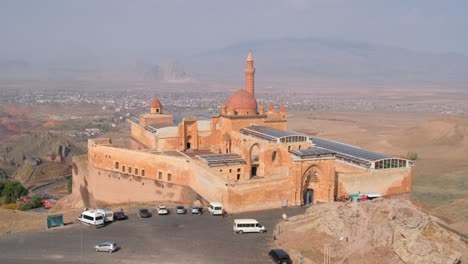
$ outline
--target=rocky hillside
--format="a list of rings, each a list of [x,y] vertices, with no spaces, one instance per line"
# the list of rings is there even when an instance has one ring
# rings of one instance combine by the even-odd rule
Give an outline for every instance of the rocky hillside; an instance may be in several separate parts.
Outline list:
[[[9,146],[6,155],[6,160],[14,160],[18,164],[22,164],[23,156],[32,156],[40,158],[44,157],[45,155],[54,153],[60,155],[66,159],[70,158],[70,154],[75,155],[79,155],[85,153],[86,144],[82,143],[78,144],[59,136],[50,133],[46,131],[39,131],[23,136],[17,140],[14,145]]]
[[[309,208],[305,215],[294,217],[280,224],[275,232],[277,246],[284,248],[290,252],[295,262],[303,255],[303,263],[323,263],[324,259],[330,258],[330,263],[461,263],[462,257],[466,259],[466,244],[458,237],[438,225],[437,219],[419,210],[408,201],[401,199],[380,199],[359,203],[332,203],[322,204]]]

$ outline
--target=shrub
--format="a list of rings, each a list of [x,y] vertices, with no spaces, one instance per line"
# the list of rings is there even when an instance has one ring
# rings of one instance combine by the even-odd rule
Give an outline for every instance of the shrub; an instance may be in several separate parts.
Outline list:
[[[9,203],[11,204],[7,204],[7,209],[10,209],[15,210],[17,207],[18,206],[14,203]]]
[[[415,152],[408,152],[406,156],[407,159],[414,161],[418,159],[418,154]]]
[[[22,203],[18,205],[17,209],[23,211],[29,210],[32,209],[32,205],[31,202],[26,202],[28,203]]]
[[[35,198],[34,196],[30,202],[32,206],[32,208],[36,208],[44,206],[43,205],[41,198],[37,196],[35,196]]]
[[[16,201],[16,199],[20,198],[20,197],[28,194],[28,190],[27,189],[23,187],[21,183],[16,181],[6,181],[4,185],[3,194],[6,203],[11,203]]]
[[[43,205],[40,197],[36,196],[32,198],[30,202],[22,203],[18,205],[18,210],[24,211],[40,207],[44,206]]]

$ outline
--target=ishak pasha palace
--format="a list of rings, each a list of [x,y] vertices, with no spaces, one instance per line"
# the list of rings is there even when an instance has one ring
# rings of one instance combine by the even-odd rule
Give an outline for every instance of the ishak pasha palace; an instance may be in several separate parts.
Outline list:
[[[411,192],[411,161],[404,159],[363,149],[359,147],[287,130],[288,112],[285,106],[258,105],[255,95],[255,72],[253,56],[249,53],[246,60],[245,73],[245,88],[238,90],[231,95],[225,104],[221,105],[219,114],[208,120],[199,120],[194,117],[186,117],[179,123],[174,123],[172,114],[165,112],[163,103],[157,98],[153,99],[148,113],[130,119],[132,141],[137,142],[138,147],[131,146],[123,147],[113,143],[111,138],[89,139],[88,144],[88,155],[73,157],[73,193],[80,196],[86,206],[101,206],[134,202],[173,202],[190,204],[198,200],[205,205],[209,202],[221,202],[228,213],[293,206],[307,205],[318,202],[330,202],[341,196],[359,192],[364,193],[375,192],[385,196]]]

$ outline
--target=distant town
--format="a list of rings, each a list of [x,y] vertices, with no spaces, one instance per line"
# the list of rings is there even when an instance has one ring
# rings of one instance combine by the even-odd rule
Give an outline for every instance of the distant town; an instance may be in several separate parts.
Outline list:
[[[154,90],[140,91],[120,90],[114,91],[110,90],[106,91],[48,90],[26,90],[22,92],[7,89],[0,91],[0,104],[11,103],[26,106],[52,104],[74,105],[85,104],[99,105],[104,110],[112,111],[121,115],[130,114],[138,114],[147,109],[153,96],[157,95],[164,106],[165,111],[176,114],[192,113],[209,115],[219,113],[220,106],[228,99],[230,91],[222,92],[205,92],[201,91],[185,92],[171,92],[165,91],[159,92]],[[317,112],[342,112],[346,111],[369,112],[421,112],[437,114],[468,115],[468,108],[451,100],[425,100],[423,95],[408,95],[395,98],[388,96],[380,96],[374,93],[347,94],[345,93],[335,94],[331,92],[325,93],[281,93],[277,91],[263,94],[260,86],[257,98],[258,103],[266,105],[270,102],[285,105],[288,110]]]

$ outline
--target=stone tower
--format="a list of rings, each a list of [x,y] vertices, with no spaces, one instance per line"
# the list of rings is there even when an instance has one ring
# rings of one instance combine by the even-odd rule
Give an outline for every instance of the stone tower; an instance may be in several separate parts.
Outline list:
[[[158,98],[156,97],[155,96],[152,102],[151,101],[150,109],[150,113],[153,114],[162,114],[162,106]]]
[[[245,75],[245,88],[253,97],[254,95],[254,79],[255,69],[253,65],[253,57],[250,51],[249,52],[246,60]]]

